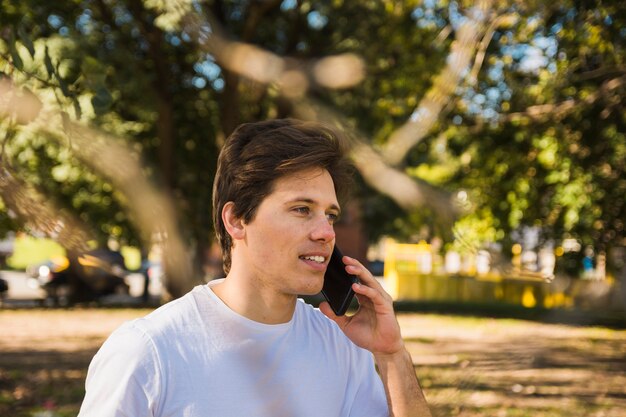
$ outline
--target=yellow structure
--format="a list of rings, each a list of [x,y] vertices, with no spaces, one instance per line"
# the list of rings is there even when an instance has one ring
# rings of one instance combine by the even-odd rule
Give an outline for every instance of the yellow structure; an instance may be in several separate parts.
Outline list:
[[[453,274],[433,270],[432,264],[424,265],[428,261],[434,258],[431,246],[425,242],[414,244],[400,244],[388,239],[385,243],[385,259],[384,278],[389,293],[395,300],[416,301],[495,303],[504,303],[532,308],[539,307],[547,308],[570,307],[574,305],[574,299],[577,294],[583,292],[585,283],[578,280],[567,285],[556,285],[539,277],[535,274],[520,272],[513,268],[515,276],[504,277],[493,273],[477,275],[475,271],[466,270]],[[466,263],[471,266],[471,261]]]

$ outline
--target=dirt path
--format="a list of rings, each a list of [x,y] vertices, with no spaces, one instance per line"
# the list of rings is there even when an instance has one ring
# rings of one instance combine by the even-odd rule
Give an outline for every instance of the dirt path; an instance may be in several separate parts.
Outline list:
[[[413,355],[417,371],[436,416],[555,417],[626,417],[626,331],[536,323],[523,321],[468,318],[434,315],[400,314],[399,318],[408,347]],[[75,416],[82,399],[84,379],[89,361],[108,334],[126,320],[145,315],[148,310],[104,310],[88,309],[69,311],[0,311],[0,416],[29,417],[46,403],[59,416]]]
[[[429,395],[429,399],[437,408],[441,416],[453,415],[468,416],[539,416],[626,417],[626,332],[600,328],[577,327],[512,320],[457,318],[434,316],[407,315],[399,317],[404,334],[415,361],[417,370]]]

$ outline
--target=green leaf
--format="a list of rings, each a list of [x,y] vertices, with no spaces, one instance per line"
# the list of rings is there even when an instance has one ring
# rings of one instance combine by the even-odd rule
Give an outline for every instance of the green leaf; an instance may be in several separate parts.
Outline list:
[[[12,35],[9,42],[9,51],[12,58],[12,62],[14,67],[19,70],[23,70],[23,62],[17,50],[16,45],[16,41],[14,36],[12,33]]]
[[[55,72],[55,69],[49,54],[49,50],[47,44],[45,48],[44,62],[49,78],[51,78]]]
[[[58,73],[59,72],[55,72],[55,75],[59,83],[59,86],[64,96],[68,97],[72,97],[72,93],[69,90],[67,83]]]
[[[18,34],[19,38],[23,44],[27,49],[32,57],[34,58],[35,52],[34,44],[33,43],[28,34],[25,30],[22,24],[20,24],[18,28]]]
[[[78,100],[73,100],[73,104],[76,116],[77,119],[80,120],[82,116],[82,110],[80,104]]]
[[[23,62],[15,48],[10,48],[10,53],[12,58],[12,62],[15,68],[19,70],[23,70]]]

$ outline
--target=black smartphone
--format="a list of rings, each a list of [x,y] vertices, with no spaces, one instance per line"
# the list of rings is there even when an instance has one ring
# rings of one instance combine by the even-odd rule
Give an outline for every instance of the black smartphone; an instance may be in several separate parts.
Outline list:
[[[352,288],[352,284],[358,282],[358,278],[354,275],[348,274],[345,269],[345,265],[342,261],[343,255],[335,244],[324,278],[322,293],[324,297],[328,302],[334,313],[339,316],[344,315],[348,308],[355,294]]]

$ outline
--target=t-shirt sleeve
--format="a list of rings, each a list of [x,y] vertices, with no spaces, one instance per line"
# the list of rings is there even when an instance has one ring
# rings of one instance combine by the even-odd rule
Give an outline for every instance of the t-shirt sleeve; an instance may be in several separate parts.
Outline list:
[[[349,415],[351,417],[389,417],[389,410],[383,384],[375,368],[373,359],[370,353],[365,351],[360,351],[358,367],[359,371],[356,376],[359,383]]]
[[[158,413],[161,379],[160,362],[151,339],[140,329],[135,326],[133,322],[129,322],[117,329],[107,340],[94,357],[89,367],[85,385],[86,393],[78,417],[155,417]]]

